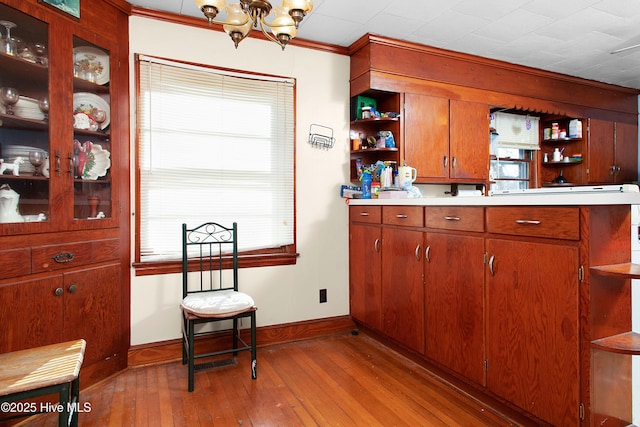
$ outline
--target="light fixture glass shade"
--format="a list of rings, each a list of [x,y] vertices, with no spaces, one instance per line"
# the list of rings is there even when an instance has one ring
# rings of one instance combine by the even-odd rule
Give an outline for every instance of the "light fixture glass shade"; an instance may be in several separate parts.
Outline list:
[[[210,6],[215,7],[218,11],[222,11],[226,5],[226,1],[224,0],[194,0],[197,6],[201,9],[205,6]]]
[[[237,49],[239,43],[245,38],[247,34],[251,31],[253,23],[247,14],[244,13],[240,4],[229,4],[226,8],[227,17],[226,24],[222,26],[224,30],[232,39]]]
[[[297,31],[294,20],[289,15],[287,10],[281,6],[279,6],[274,9],[274,13],[275,17],[273,21],[270,25],[272,28],[272,32],[278,39],[280,34],[285,34],[289,36],[289,38],[293,38],[297,35]]]
[[[283,0],[283,7],[289,10],[301,10],[305,12],[305,14],[311,12],[313,8],[313,0]]]

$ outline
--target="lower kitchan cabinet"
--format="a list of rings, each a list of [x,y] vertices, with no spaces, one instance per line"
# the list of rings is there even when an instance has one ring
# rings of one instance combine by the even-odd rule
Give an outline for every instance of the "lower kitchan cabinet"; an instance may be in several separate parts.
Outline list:
[[[382,253],[382,331],[394,340],[419,353],[424,354],[425,339],[424,318],[424,292],[422,259],[423,241],[423,231],[401,228],[383,227],[382,232],[382,240],[383,244]]]
[[[468,236],[427,231],[424,261],[425,278],[426,344],[426,356],[480,385],[485,385],[484,322],[484,237]]]
[[[504,398],[543,420],[557,426],[577,425],[579,421],[580,391],[579,374],[579,260],[578,248],[574,245],[538,243],[492,238],[486,240],[486,248],[489,259],[486,280],[486,329],[487,389]]]
[[[349,262],[350,268],[350,311],[353,318],[366,325],[376,330],[381,330],[382,313],[381,308],[381,250],[382,238],[380,225],[352,222],[350,226]]]
[[[88,342],[83,364],[83,376],[89,383],[93,372],[104,370],[109,371],[112,365],[119,363],[127,354],[120,354],[121,342],[121,268],[119,264],[94,266],[67,272],[51,274],[33,278],[0,282],[0,324],[12,326],[1,329],[0,353],[7,352],[82,338]]]

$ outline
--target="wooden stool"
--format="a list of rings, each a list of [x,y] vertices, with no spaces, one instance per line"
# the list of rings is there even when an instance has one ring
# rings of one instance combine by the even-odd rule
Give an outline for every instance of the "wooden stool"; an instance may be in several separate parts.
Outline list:
[[[77,426],[78,422],[79,390],[79,375],[84,356],[86,344],[84,339],[72,341],[2,354],[0,354],[0,401],[3,413],[12,412],[14,408],[22,409],[25,414],[18,416],[25,416],[43,412],[59,412],[58,421],[59,426]],[[32,397],[49,394],[59,392],[59,405],[33,403],[12,407],[11,402],[15,402]]]

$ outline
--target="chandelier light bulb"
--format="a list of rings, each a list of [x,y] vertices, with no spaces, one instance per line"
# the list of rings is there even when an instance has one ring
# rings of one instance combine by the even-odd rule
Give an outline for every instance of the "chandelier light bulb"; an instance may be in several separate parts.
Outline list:
[[[225,0],[194,0],[196,4],[200,9],[208,20],[210,26],[213,23],[215,18],[219,12],[225,8],[226,2]]]

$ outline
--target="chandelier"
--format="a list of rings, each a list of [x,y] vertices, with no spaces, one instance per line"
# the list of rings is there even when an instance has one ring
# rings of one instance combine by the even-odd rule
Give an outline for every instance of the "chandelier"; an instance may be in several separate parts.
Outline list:
[[[274,8],[268,0],[241,0],[237,3],[226,4],[226,0],[194,0],[207,19],[210,26],[214,23],[223,25],[224,30],[231,37],[237,49],[239,43],[251,32],[252,28],[259,28],[267,38],[281,46],[283,50],[290,40],[296,36],[299,24],[307,13],[311,12],[313,5],[313,0],[283,0],[282,5]],[[222,21],[215,19],[219,12],[226,12],[226,19]],[[270,23],[265,21],[270,14],[273,8],[274,17]],[[271,29],[272,35],[268,32],[267,27]]]

